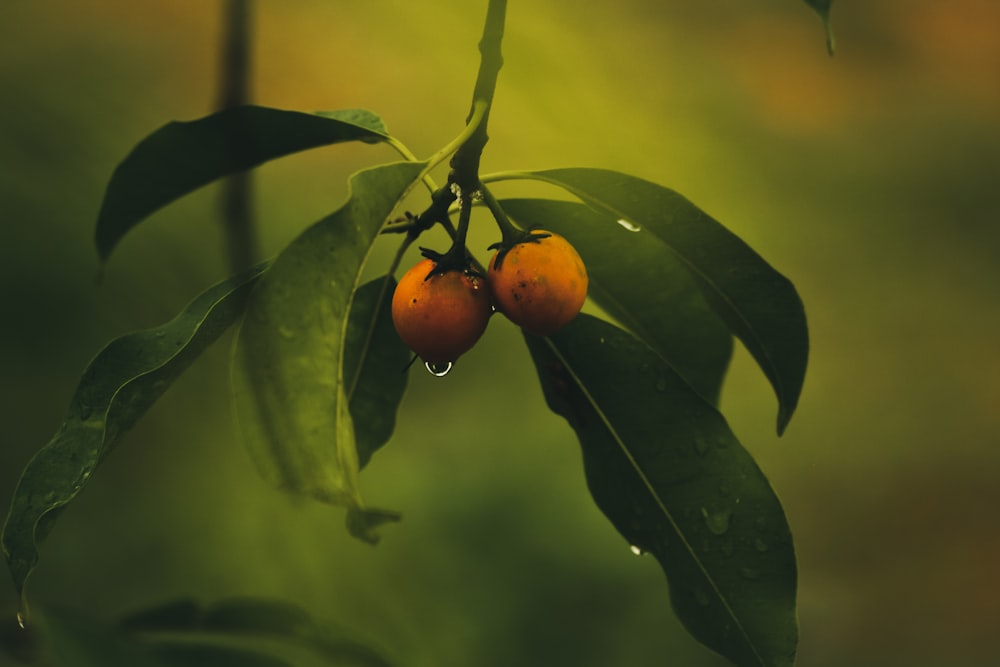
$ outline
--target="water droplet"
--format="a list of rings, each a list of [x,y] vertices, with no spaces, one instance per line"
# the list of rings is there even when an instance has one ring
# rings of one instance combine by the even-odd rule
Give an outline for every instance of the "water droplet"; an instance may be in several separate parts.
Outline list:
[[[26,612],[22,610],[18,610],[16,613],[16,622],[20,629],[24,630],[27,626],[27,616]]]
[[[291,339],[295,337],[295,332],[290,328],[286,326],[279,326],[278,331],[281,336],[286,339]]]
[[[638,232],[642,229],[640,226],[628,220],[624,219],[618,219],[617,222],[620,226],[630,232]]]
[[[767,551],[768,547],[766,543],[759,538],[754,539],[754,547],[758,552],[763,553]]]
[[[453,369],[453,362],[446,362],[442,363],[436,362],[425,362],[425,367],[434,377],[444,377]]]
[[[636,545],[630,545],[630,549],[631,553],[637,556],[641,556],[645,553],[641,548]]]
[[[706,439],[700,437],[695,439],[694,444],[694,449],[697,454],[701,457],[705,457],[709,451],[710,445]]]
[[[728,531],[732,514],[732,510],[728,509],[710,512],[707,508],[702,507],[701,511],[705,521],[706,525],[711,533],[715,535],[723,535]]]
[[[709,596],[706,591],[700,588],[696,588],[694,591],[695,598],[698,605],[702,607],[707,607],[710,602]]]
[[[760,577],[760,571],[756,569],[744,567],[740,568],[739,572],[742,577],[749,580],[754,580]]]
[[[662,393],[666,391],[668,385],[667,381],[665,377],[659,377],[656,382],[655,387],[657,391]]]

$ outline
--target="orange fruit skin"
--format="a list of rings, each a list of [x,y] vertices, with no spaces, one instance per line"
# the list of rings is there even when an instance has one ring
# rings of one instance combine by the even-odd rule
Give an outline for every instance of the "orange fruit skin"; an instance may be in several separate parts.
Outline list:
[[[483,278],[468,275],[460,271],[450,271],[424,279],[436,265],[433,260],[424,259],[415,265],[401,278],[394,292],[391,307],[392,319],[398,335],[420,358],[429,363],[445,363],[452,362],[473,347],[485,331],[492,312],[488,288]]]
[[[572,245],[565,238],[545,231],[551,235],[536,242],[519,243],[508,251],[497,270],[496,262],[499,251],[490,261],[488,280],[494,307],[512,321],[535,335],[548,335],[554,333],[570,322],[580,311],[586,298],[589,281],[584,263]]]

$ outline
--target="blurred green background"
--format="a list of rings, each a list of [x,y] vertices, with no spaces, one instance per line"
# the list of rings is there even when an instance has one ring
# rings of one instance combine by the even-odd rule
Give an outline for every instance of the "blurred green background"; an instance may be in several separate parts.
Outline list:
[[[509,6],[505,56],[483,169],[604,166],[673,186],[741,236],[797,285],[810,317],[812,355],[801,405],[784,438],[774,437],[775,399],[745,352],[737,351],[722,410],[779,492],[795,535],[800,569],[801,665],[996,665],[1000,656],[994,636],[1000,621],[1000,353],[1000,197],[1000,6],[987,0],[835,2],[839,54],[827,58],[819,20],[796,0],[620,0],[616,2],[514,1]],[[369,503],[404,511],[375,549],[346,537],[341,510],[287,500],[259,480],[231,427],[227,383],[228,336],[184,376],[128,437],[50,534],[30,590],[36,604],[66,604],[102,620],[181,596],[267,595],[290,600],[385,647],[403,665],[724,665],[685,635],[670,610],[664,576],[653,559],[635,557],[588,498],[573,432],[546,410],[525,349],[512,325],[495,320],[481,344],[443,381],[414,369],[393,438],[362,477]],[[213,110],[222,3],[187,0],[65,0],[0,5],[0,485],[4,510],[22,466],[58,427],[80,372],[99,347],[117,334],[166,321],[194,295],[226,274],[216,188],[208,188],[158,213],[121,243],[100,286],[91,235],[105,184],[114,166],[140,138],[168,120],[195,118]],[[370,107],[419,155],[427,155],[459,131],[468,107],[485,4],[457,0],[300,1],[256,4],[254,98],[258,103],[294,110]],[[349,172],[396,156],[382,146],[321,148],[259,169],[256,202],[267,256],[342,201]],[[0,619],[14,619],[14,586],[0,576]],[[472,242],[479,249],[494,239],[486,228]],[[529,192],[505,183],[501,195]]]

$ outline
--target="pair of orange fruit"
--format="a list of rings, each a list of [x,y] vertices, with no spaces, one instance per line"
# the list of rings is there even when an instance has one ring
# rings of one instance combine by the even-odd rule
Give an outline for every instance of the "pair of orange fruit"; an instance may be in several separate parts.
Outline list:
[[[565,238],[549,232],[535,232],[532,240],[516,244],[505,252],[501,250],[492,256],[486,278],[471,269],[432,273],[437,263],[431,259],[424,259],[411,268],[400,280],[393,295],[392,318],[399,337],[422,359],[429,364],[450,363],[472,348],[484,332],[494,309],[533,335],[551,335],[577,316],[586,298],[588,281],[585,265],[577,252]]]

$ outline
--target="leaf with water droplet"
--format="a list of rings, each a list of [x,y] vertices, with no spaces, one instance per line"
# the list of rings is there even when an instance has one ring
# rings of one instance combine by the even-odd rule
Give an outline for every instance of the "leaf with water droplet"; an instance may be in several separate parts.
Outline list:
[[[95,469],[111,452],[121,439],[192,362],[235,321],[243,311],[247,295],[266,267],[261,265],[240,275],[215,285],[193,300],[176,318],[158,328],[128,334],[114,340],[98,353],[82,375],[64,422],[52,439],[29,461],[19,480],[0,539],[9,570],[23,599],[26,581],[38,560],[38,545],[51,527],[57,510],[71,502],[84,487]]]
[[[677,192],[651,182],[619,172],[600,169],[573,168],[528,172],[505,173],[503,178],[540,180],[561,187],[610,220],[627,219],[643,226],[644,234],[603,234],[599,243],[611,243],[612,238],[638,240],[641,244],[658,247],[663,254],[672,254],[699,288],[705,300],[715,313],[743,343],[772,385],[779,402],[777,429],[782,434],[794,412],[803,385],[808,355],[808,334],[803,304],[793,284],[737,236]],[[652,303],[642,306],[653,291],[665,287],[661,282],[632,284],[641,297],[637,311],[652,307]],[[615,257],[614,270],[621,274],[632,255],[622,254]],[[622,323],[657,350],[645,334],[635,331],[628,320]],[[576,240],[570,232],[566,237],[575,244]]]
[[[244,318],[236,343],[232,368],[235,409],[240,430],[258,468],[267,481],[290,492],[348,508],[348,527],[355,536],[370,542],[378,540],[373,528],[394,514],[366,508],[359,490],[360,463],[355,427],[348,405],[350,387],[345,384],[345,352],[348,342],[349,314],[368,252],[393,209],[424,173],[425,163],[400,163],[380,166],[357,173],[351,178],[349,198],[340,209],[308,228],[281,253],[251,295],[248,308],[265,316]],[[292,340],[280,333],[280,325],[294,330]]]
[[[271,160],[312,148],[352,141],[376,142],[390,139],[381,120],[372,112],[357,110],[312,114],[255,106],[241,106],[223,110],[193,121],[168,123],[142,140],[116,168],[109,182],[97,221],[95,236],[99,257],[103,263],[124,235],[152,213],[184,195],[223,177],[252,168]]]
[[[733,347],[732,337],[724,325],[711,310],[698,288],[674,253],[654,237],[646,238],[645,234],[620,234],[621,220],[580,203],[539,199],[503,199],[501,204],[510,217],[524,228],[536,226],[553,231],[569,239],[584,260],[590,281],[589,297],[634,334],[656,350],[700,393],[713,404],[717,403]],[[662,391],[658,378],[652,378],[658,391]]]
[[[588,315],[580,315],[569,326],[548,338],[525,336],[549,406],[573,426],[582,447],[587,484],[596,503],[630,545],[654,554],[667,576],[672,604],[680,620],[695,638],[739,665],[791,665],[798,640],[795,609],[796,565],[791,536],[781,505],[760,469],[729,429],[723,417],[668,366],[654,350],[626,332]],[[665,392],[634,392],[651,370],[668,380]],[[690,454],[698,437],[713,443],[725,438],[727,445],[703,457]],[[767,517],[766,532],[750,519],[750,508]],[[756,537],[776,546],[762,553],[752,545]],[[732,502],[721,501],[718,490],[724,486],[732,493]],[[750,569],[760,574],[751,580],[744,575]],[[617,345],[600,345],[601,338]],[[743,501],[737,515],[737,498]]]

